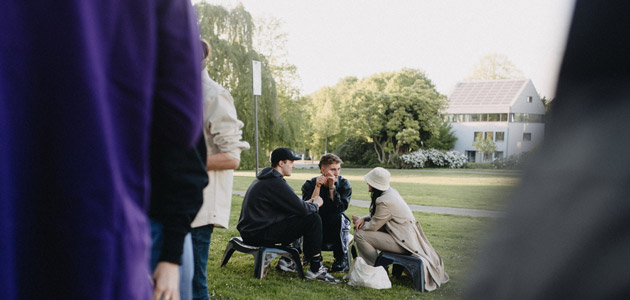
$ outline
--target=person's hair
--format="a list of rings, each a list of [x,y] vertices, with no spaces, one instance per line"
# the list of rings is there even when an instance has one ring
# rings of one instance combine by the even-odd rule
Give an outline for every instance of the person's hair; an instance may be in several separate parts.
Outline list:
[[[334,163],[338,163],[340,164],[344,162],[336,155],[331,153],[330,153],[322,156],[319,161],[319,166],[320,170],[323,166],[326,166]]]
[[[276,161],[278,162],[272,162],[271,165],[272,168],[276,168],[279,164],[280,161]]]
[[[374,216],[376,207],[376,205],[375,203],[377,198],[379,198],[383,193],[384,192],[373,187],[372,188],[371,197],[371,201],[369,209],[370,213],[370,216]]]
[[[202,39],[203,40],[200,40],[202,52],[202,60],[208,59],[210,57],[211,53],[211,48],[210,44],[206,41]]]

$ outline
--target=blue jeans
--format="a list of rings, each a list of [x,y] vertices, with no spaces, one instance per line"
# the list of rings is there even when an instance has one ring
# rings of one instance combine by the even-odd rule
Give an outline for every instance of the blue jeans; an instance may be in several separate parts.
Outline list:
[[[191,232],[193,249],[194,263],[193,290],[193,300],[210,300],[207,283],[207,265],[211,236],[214,226],[211,224],[199,227],[192,228]]]
[[[193,251],[191,234],[190,233],[185,236],[184,247],[182,257],[182,263],[179,268],[180,281],[179,285],[180,293],[180,300],[188,300],[192,299],[193,262]],[[157,266],[161,251],[163,241],[162,232],[163,225],[160,223],[150,219],[151,227],[151,234],[152,242],[150,264],[151,270],[154,271]]]

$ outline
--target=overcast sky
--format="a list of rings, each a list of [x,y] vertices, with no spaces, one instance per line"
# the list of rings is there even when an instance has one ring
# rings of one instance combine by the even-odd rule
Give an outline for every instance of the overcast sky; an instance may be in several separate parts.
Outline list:
[[[559,67],[564,49],[574,2],[573,0],[342,0],[302,1],[298,0],[206,0],[206,2],[232,8],[241,2],[254,17],[270,15],[284,21],[282,30],[288,34],[289,62],[297,66],[302,82],[303,94],[309,94],[324,86],[334,85],[340,78],[347,76],[365,77],[376,73],[399,70],[404,67],[422,69],[434,83],[440,93],[448,94],[456,83],[468,76],[481,57],[493,53],[505,54],[534,84],[541,96],[553,97]]]

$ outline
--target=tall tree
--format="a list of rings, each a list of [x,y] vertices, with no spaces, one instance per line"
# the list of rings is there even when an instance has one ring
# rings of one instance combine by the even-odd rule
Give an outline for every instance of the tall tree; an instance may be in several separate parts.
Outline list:
[[[280,115],[279,103],[285,103],[279,100],[278,86],[274,77],[274,71],[267,58],[255,49],[254,44],[256,29],[252,16],[245,9],[241,3],[233,9],[229,10],[223,7],[202,2],[195,5],[201,36],[212,45],[212,56],[207,65],[211,77],[232,93],[239,118],[245,123],[243,130],[243,139],[254,145],[254,133],[255,129],[253,96],[252,67],[252,60],[260,61],[262,65],[262,94],[258,99],[258,117],[260,156],[264,158],[269,151],[279,145],[290,145],[295,139],[294,133],[299,131],[291,127]],[[246,151],[241,156],[241,168],[251,168],[254,163],[255,151]]]
[[[469,81],[476,80],[488,80],[511,79],[517,79],[524,78],[523,72],[516,67],[505,55],[494,53],[482,57],[475,65],[472,74],[465,79]]]
[[[401,71],[374,75],[357,83],[357,88],[354,94],[353,109],[349,116],[353,121],[352,126],[356,135],[368,137],[372,139],[376,154],[380,163],[392,163],[392,155],[396,153],[403,153],[419,149],[421,141],[438,132],[439,126],[442,120],[439,113],[446,105],[446,97],[438,93],[433,84],[422,71],[412,69],[405,69]]]
[[[328,152],[329,141],[330,137],[335,135],[340,132],[339,100],[335,92],[332,88],[326,87],[320,90],[310,96],[311,110],[310,130],[312,134],[311,145],[315,147],[314,149],[319,149],[325,153]],[[313,151],[318,153],[320,151]]]

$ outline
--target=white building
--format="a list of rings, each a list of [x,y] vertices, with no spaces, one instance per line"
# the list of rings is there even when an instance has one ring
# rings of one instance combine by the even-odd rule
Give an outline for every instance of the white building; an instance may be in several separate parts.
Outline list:
[[[445,117],[452,126],[454,132],[458,139],[453,150],[466,154],[470,162],[490,161],[497,158],[506,157],[528,151],[540,144],[544,136],[544,119],[545,107],[531,81],[526,79],[510,80],[474,81],[458,83],[454,90],[448,98],[449,106],[445,113]],[[494,141],[496,145],[496,152],[488,157],[484,157],[473,145],[475,140],[486,139]]]

